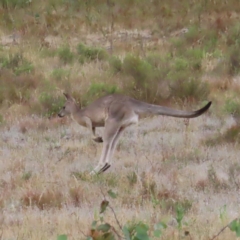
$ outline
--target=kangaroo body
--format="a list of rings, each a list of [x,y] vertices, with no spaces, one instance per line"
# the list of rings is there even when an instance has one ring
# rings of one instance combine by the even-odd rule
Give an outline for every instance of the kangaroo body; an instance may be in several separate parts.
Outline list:
[[[126,127],[138,123],[139,118],[142,115],[162,115],[183,118],[193,118],[201,115],[208,110],[212,103],[210,102],[202,108],[196,111],[184,111],[142,102],[128,96],[117,94],[107,95],[96,100],[85,108],[81,109],[79,108],[72,97],[67,94],[64,94],[67,100],[65,105],[59,113],[59,118],[70,114],[72,118],[81,125],[88,128],[92,131],[94,141],[99,142],[103,142],[103,151],[99,162],[96,168],[90,173],[94,174],[106,171],[110,166],[110,161],[120,136]],[[95,131],[95,127],[105,127],[103,137],[96,136]]]

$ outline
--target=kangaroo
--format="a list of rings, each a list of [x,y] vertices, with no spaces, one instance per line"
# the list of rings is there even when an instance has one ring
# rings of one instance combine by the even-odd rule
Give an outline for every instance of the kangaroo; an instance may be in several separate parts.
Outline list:
[[[110,165],[113,154],[120,136],[127,127],[133,124],[137,124],[140,116],[143,114],[162,115],[180,118],[194,118],[199,116],[208,110],[211,105],[210,101],[202,108],[196,111],[184,111],[147,103],[135,99],[128,96],[117,94],[113,94],[102,97],[96,100],[85,108],[81,109],[76,103],[74,99],[68,94],[64,93],[66,100],[65,104],[58,114],[59,117],[63,117],[66,115],[70,115],[72,119],[76,121],[80,125],[88,128],[92,133],[93,140],[97,142],[103,142],[103,150],[98,164],[90,174],[97,174],[105,171],[112,165]],[[96,135],[95,131],[96,127],[105,127],[103,137]]]

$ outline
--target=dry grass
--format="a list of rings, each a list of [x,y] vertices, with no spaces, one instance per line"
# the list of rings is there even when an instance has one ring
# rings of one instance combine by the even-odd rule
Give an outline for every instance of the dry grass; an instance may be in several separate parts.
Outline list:
[[[63,125],[53,125],[49,123],[48,128],[30,128],[24,132],[21,125],[13,124],[1,128],[1,146],[0,150],[1,172],[1,215],[3,238],[36,239],[42,238],[55,239],[58,234],[64,233],[73,239],[81,236],[81,231],[87,233],[96,212],[103,197],[100,188],[105,192],[110,188],[119,194],[116,200],[111,200],[119,220],[123,224],[134,219],[146,221],[150,225],[162,220],[171,225],[175,220],[175,206],[180,203],[187,211],[184,220],[189,223],[185,228],[197,239],[207,239],[215,234],[227,221],[237,217],[239,199],[239,195],[236,190],[239,182],[237,172],[232,169],[237,160],[238,149],[230,145],[224,145],[212,147],[200,144],[200,140],[208,137],[217,130],[205,130],[206,126],[214,124],[215,128],[219,127],[214,118],[205,115],[191,121],[187,128],[183,120],[161,117],[143,120],[137,129],[132,127],[123,136],[115,155],[114,163],[109,171],[98,177],[91,177],[87,174],[97,162],[102,146],[91,142],[88,131],[74,123]],[[178,239],[178,229],[170,226],[165,232],[162,239]],[[223,223],[219,215],[221,209],[226,204],[226,218]],[[233,239],[234,235],[227,230],[219,239]],[[114,223],[114,219],[111,213],[107,212],[106,221]],[[31,126],[29,119],[20,121]],[[44,121],[39,119],[31,119],[35,122]]]
[[[88,233],[93,219],[98,217],[99,205],[103,199],[102,192],[106,193],[110,189],[118,193],[118,197],[110,201],[121,224],[140,220],[146,222],[152,230],[155,223],[163,220],[168,226],[161,239],[209,239],[239,213],[239,189],[240,185],[238,157],[239,151],[239,126],[234,126],[229,114],[238,110],[239,80],[239,54],[233,55],[239,47],[239,15],[240,5],[238,0],[220,1],[169,1],[102,1],[40,1],[23,1],[5,0],[0,3],[0,193],[0,234],[3,239],[56,239],[58,234],[67,234],[70,239],[85,239],[83,233]],[[179,109],[209,98],[214,102],[208,114],[188,122],[183,120],[161,117],[143,119],[138,127],[129,128],[120,140],[115,153],[113,166],[104,174],[98,177],[92,177],[87,174],[96,165],[103,146],[92,142],[87,131],[68,119],[57,119],[56,114],[63,101],[62,91],[70,91],[81,105],[85,105],[101,94],[118,90],[152,102],[161,102],[165,105],[178,105]],[[177,229],[175,209],[180,204],[185,211],[183,231]],[[235,239],[235,235],[228,228],[217,239]],[[113,214],[107,210],[105,220],[117,228]],[[129,56],[136,60],[136,68],[132,69],[128,62]],[[190,232],[190,236],[183,236],[185,231]],[[224,218],[221,210],[226,207]],[[199,92],[194,91],[199,87]]]

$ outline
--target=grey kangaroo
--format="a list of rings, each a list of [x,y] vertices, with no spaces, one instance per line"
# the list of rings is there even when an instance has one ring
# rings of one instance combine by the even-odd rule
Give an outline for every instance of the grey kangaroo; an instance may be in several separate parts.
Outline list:
[[[162,115],[180,118],[194,118],[199,116],[208,110],[211,105],[210,101],[202,108],[196,111],[184,111],[156,105],[146,103],[124,95],[116,94],[107,95],[96,100],[86,107],[82,109],[78,106],[73,98],[68,94],[64,93],[66,100],[65,104],[58,114],[59,117],[63,117],[66,115],[71,115],[72,119],[82,126],[87,127],[92,133],[93,140],[97,142],[103,142],[103,150],[98,164],[90,174],[94,174],[104,172],[110,167],[111,159],[120,136],[125,129],[130,125],[138,123],[139,117],[143,114]],[[105,127],[103,137],[97,136],[95,132],[96,127]]]

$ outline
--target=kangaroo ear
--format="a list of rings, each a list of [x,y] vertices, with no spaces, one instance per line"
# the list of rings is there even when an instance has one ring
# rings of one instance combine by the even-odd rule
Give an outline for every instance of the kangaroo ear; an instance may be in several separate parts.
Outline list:
[[[67,93],[63,93],[63,94],[66,98],[68,100],[72,99],[70,95]]]

